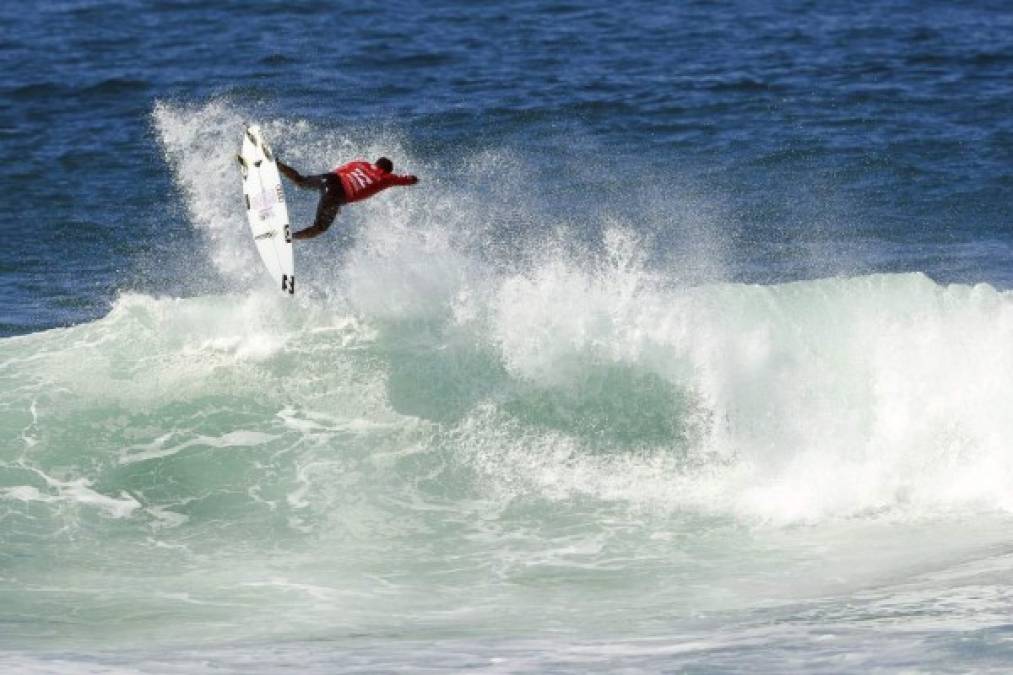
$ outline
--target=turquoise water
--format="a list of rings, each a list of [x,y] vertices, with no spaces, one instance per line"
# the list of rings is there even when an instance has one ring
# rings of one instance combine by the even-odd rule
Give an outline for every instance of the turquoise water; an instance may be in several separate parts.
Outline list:
[[[483,297],[472,314],[457,288],[438,314],[396,316],[387,305],[350,312],[340,301],[291,300],[268,292],[186,299],[125,295],[102,321],[7,340],[2,351],[3,435],[13,440],[2,469],[4,644],[11,667],[51,667],[52,650],[116,650],[90,659],[158,672],[161,659],[194,670],[208,658],[236,669],[279,668],[290,659],[325,673],[358,657],[366,669],[425,664],[515,669],[709,666],[737,669],[747,662],[778,669],[793,658],[817,668],[911,665],[929,647],[958,664],[967,637],[982,641],[985,656],[1002,662],[1009,496],[1007,397],[1013,302],[989,287],[939,286],[921,275],[864,277],[767,287],[726,285],[664,290],[620,258],[609,275],[592,276],[555,260],[528,275],[472,279],[467,288]],[[565,286],[570,307],[564,319],[557,304]],[[801,657],[782,652],[801,639]]]

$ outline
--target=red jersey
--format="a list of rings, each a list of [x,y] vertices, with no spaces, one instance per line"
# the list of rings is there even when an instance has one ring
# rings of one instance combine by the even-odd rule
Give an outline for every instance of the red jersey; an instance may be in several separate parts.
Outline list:
[[[340,179],[343,187],[347,203],[363,200],[387,188],[397,185],[411,185],[418,181],[414,176],[406,176],[385,172],[380,168],[366,161],[354,161],[335,168],[333,171]]]

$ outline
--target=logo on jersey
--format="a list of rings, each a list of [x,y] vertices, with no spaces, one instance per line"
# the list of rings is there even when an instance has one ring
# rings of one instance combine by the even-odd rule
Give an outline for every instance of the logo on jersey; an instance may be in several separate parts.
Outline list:
[[[348,180],[355,185],[357,190],[362,190],[373,183],[373,179],[361,168],[356,168],[347,174]]]

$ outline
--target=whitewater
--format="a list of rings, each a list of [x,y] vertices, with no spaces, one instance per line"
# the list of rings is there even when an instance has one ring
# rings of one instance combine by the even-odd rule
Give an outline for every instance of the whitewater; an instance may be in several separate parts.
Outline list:
[[[233,146],[251,110],[220,100],[198,105],[160,102],[150,124],[174,176],[183,218],[199,232],[204,254],[159,261],[189,284],[179,296],[123,291],[100,320],[0,340],[0,668],[30,672],[165,672],[272,671],[294,662],[305,672],[477,668],[491,671],[707,668],[828,671],[911,667],[934,659],[1000,671],[1007,659],[1013,492],[1013,376],[1013,294],[986,285],[940,284],[921,273],[856,275],[761,285],[725,281],[722,241],[698,211],[673,220],[674,250],[659,258],[649,229],[604,213],[597,242],[581,241],[563,219],[537,230],[520,226],[549,216],[515,197],[527,174],[523,158],[488,150],[465,161],[478,186],[435,178],[426,190],[395,192],[344,212],[326,238],[296,250],[302,289],[294,299],[277,293],[259,265],[237,205]],[[395,128],[321,128],[304,121],[277,117],[260,120],[280,156],[299,167],[327,157],[395,154],[421,175],[446,176],[446,167],[423,163]],[[313,198],[289,193],[295,219],[309,217]],[[691,208],[681,205],[650,202],[635,214]]]

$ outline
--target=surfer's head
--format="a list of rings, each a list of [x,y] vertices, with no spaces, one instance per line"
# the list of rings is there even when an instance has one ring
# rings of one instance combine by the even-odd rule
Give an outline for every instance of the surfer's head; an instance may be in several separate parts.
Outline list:
[[[387,173],[391,173],[393,170],[393,162],[389,159],[385,157],[381,157],[375,161],[375,165],[382,170]]]

